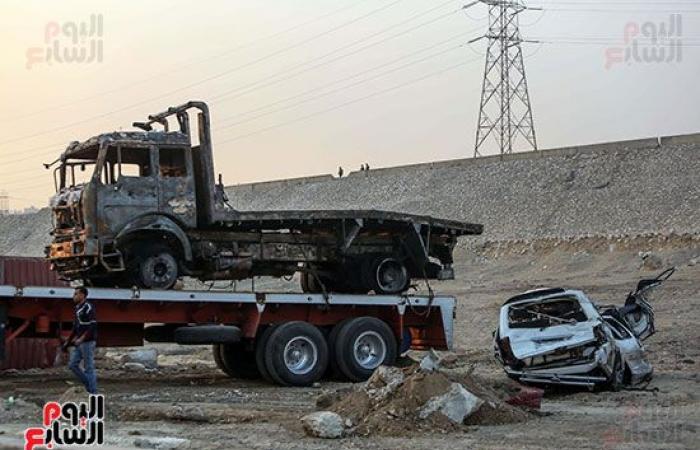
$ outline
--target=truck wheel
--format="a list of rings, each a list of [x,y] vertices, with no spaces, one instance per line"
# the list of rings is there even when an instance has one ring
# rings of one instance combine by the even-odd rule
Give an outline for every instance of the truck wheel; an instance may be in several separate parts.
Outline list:
[[[219,369],[225,373],[230,376],[232,376],[232,375],[228,373],[221,356],[221,344],[213,344],[212,347],[212,355],[218,369]]]
[[[171,249],[167,245],[157,244],[147,246],[146,248],[137,253],[136,259],[133,263],[133,269],[135,272],[134,280],[139,287],[153,289],[171,289],[177,281],[179,275],[178,262]]]
[[[270,336],[276,327],[275,325],[268,325],[259,335],[256,341],[255,348],[255,356],[256,366],[263,379],[270,383],[275,383],[266,367],[265,361],[266,347]]]
[[[308,323],[300,321],[292,321],[280,325],[272,331],[265,346],[265,365],[272,379],[281,385],[302,386],[308,386],[317,381],[324,375],[328,366],[328,347],[324,336],[318,328]]]
[[[342,381],[346,381],[337,364],[337,358],[335,354],[335,349],[338,333],[348,321],[352,320],[352,317],[341,321],[334,326],[328,336],[329,360],[329,367],[326,374],[327,377]]]
[[[382,365],[394,365],[397,355],[397,344],[395,336],[389,326],[381,320],[371,317],[358,317],[345,322],[339,330],[335,340],[333,352],[336,363],[341,373],[350,380],[356,382],[363,381],[369,378],[376,368]]]
[[[220,344],[220,355],[221,361],[224,367],[224,372],[233,378],[248,379],[256,379],[260,377],[260,373],[256,365],[255,358],[255,352],[252,350],[246,350],[244,342],[232,344]]]
[[[369,279],[371,289],[378,294],[397,294],[405,291],[409,287],[410,279],[407,269],[403,262],[393,257],[387,256],[382,256],[374,260],[372,265]]]

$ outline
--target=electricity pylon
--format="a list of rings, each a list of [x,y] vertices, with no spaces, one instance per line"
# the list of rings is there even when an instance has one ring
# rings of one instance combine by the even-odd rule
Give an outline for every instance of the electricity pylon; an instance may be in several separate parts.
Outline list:
[[[487,4],[489,12],[489,26],[487,34],[469,42],[474,42],[483,38],[488,40],[478,122],[477,125],[474,157],[482,156],[480,150],[489,136],[493,135],[497,141],[501,154],[512,153],[514,144],[522,137],[531,149],[538,150],[521,46],[522,42],[535,42],[522,40],[519,29],[518,15],[528,8],[519,0],[480,0],[467,4],[464,9],[479,3]]]

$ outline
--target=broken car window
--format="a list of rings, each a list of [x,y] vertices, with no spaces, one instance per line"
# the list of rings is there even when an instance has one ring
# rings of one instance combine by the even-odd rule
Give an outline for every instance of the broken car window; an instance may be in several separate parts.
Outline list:
[[[588,320],[577,299],[572,297],[566,297],[562,298],[555,298],[544,301],[539,300],[534,302],[515,305],[511,306],[508,313],[509,325],[512,328],[543,328],[555,325],[576,323]]]
[[[626,339],[630,337],[630,333],[626,330],[624,326],[612,317],[602,317],[605,321],[610,327],[613,334],[616,339]]]
[[[159,151],[159,160],[160,172],[162,177],[183,177],[187,176],[187,171],[185,155],[185,149],[181,148],[161,148]]]
[[[101,179],[109,185],[118,181],[123,177],[146,177],[151,175],[151,171],[150,148],[144,147],[109,147],[105,164],[106,166]]]

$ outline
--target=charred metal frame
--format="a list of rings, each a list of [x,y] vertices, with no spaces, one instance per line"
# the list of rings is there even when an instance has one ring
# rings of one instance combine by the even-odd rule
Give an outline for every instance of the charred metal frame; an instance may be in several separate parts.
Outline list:
[[[67,279],[89,279],[117,276],[126,269],[125,250],[134,239],[164,240],[178,255],[179,273],[205,279],[242,279],[260,275],[285,276],[304,270],[345,272],[340,267],[358,265],[365,255],[385,254],[398,255],[405,261],[411,277],[425,279],[453,279],[452,252],[459,236],[482,233],[481,225],[396,212],[369,210],[237,211],[227,204],[222,182],[214,179],[209,109],[204,102],[192,101],[150,116],[147,121],[133,124],[144,132],[118,132],[99,135],[81,143],[73,142],[61,156],[59,191],[52,203],[56,216],[65,207],[81,215],[72,228],[55,229],[53,243],[45,250],[55,268]],[[148,176],[124,180],[124,193],[120,194],[120,185],[103,185],[100,174],[107,163],[108,148],[115,147],[121,168],[122,148],[147,148],[150,160]],[[72,158],[81,158],[87,152],[93,152],[95,169],[90,182],[79,188],[66,188],[66,169]],[[165,186],[173,180],[162,174],[159,151],[165,148],[182,149],[187,160],[188,174],[177,179],[176,184]],[[199,145],[193,145],[190,110],[197,110]],[[171,131],[168,121],[171,116],[176,118],[178,130]],[[164,131],[152,131],[156,125]]]

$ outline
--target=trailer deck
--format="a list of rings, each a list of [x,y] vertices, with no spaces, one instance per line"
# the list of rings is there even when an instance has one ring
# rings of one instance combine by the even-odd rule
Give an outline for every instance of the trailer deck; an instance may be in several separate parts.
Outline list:
[[[328,367],[340,367],[346,378],[354,380],[366,378],[379,364],[392,364],[397,355],[410,348],[447,350],[452,348],[455,299],[449,296],[321,294],[291,293],[91,288],[88,299],[96,306],[99,327],[98,346],[109,347],[143,345],[144,339],[153,342],[175,342],[183,344],[212,344],[219,367],[231,376],[247,378],[259,375],[279,384],[306,385],[327,372]],[[61,337],[69,333],[73,317],[72,288],[62,287],[0,285],[0,322],[7,329],[0,328],[0,347],[17,337]],[[313,369],[316,375],[303,377],[297,382],[292,369],[290,377],[269,376],[270,367],[275,367],[274,358],[265,358],[267,342],[274,339],[278,330],[285,350],[293,342],[308,346],[309,358],[316,359],[321,367]],[[280,355],[280,361],[286,361],[291,356],[305,357],[302,350],[297,349],[297,353]],[[264,360],[256,362],[256,354]]]

